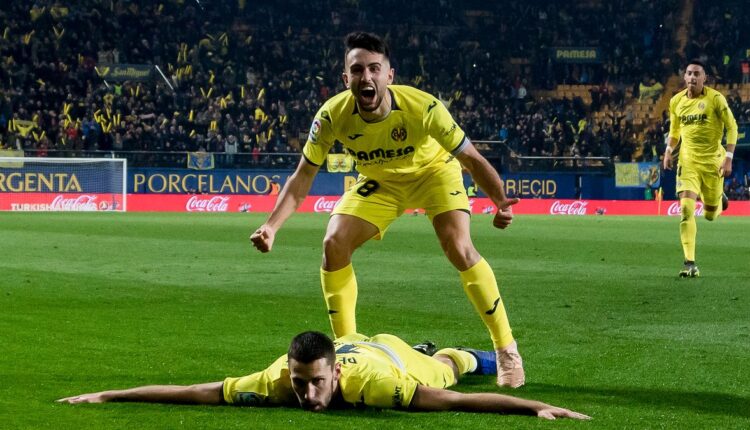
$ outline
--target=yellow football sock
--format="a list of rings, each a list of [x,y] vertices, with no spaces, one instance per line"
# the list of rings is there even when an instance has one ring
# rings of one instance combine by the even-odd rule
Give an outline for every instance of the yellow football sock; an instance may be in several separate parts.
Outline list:
[[[464,290],[475,309],[479,314],[490,333],[495,349],[501,349],[513,342],[513,338],[507,316],[493,271],[483,257],[478,263],[460,274]]]
[[[445,348],[436,352],[435,355],[444,355],[449,357],[457,366],[459,375],[462,375],[477,370],[478,364],[476,357],[469,352],[451,348]]]
[[[685,260],[690,261],[695,261],[695,247],[697,231],[696,221],[694,215],[696,204],[695,200],[688,198],[682,198],[680,201],[681,211],[680,234]]]
[[[326,271],[321,268],[321,283],[331,325],[335,338],[341,337],[351,334],[356,333],[356,324],[355,313],[357,298],[357,282],[351,263],[345,267],[336,271],[330,272]]]

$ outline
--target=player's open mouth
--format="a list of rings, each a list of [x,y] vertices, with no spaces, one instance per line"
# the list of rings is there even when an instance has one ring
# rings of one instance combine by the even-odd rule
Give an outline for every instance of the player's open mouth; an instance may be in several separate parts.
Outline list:
[[[376,90],[372,87],[366,87],[360,91],[360,95],[363,101],[367,102],[371,102],[375,99],[376,95]]]

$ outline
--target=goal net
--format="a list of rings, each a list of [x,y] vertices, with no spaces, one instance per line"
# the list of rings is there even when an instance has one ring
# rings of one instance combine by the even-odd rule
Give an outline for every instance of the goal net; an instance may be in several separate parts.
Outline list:
[[[127,179],[127,161],[122,159],[86,158],[0,157],[0,210],[5,211],[126,211]]]

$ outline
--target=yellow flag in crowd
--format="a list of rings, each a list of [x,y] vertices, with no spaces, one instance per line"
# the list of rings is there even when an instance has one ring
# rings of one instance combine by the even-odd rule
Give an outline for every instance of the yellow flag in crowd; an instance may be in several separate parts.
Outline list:
[[[35,32],[33,29],[32,31],[28,33],[23,36],[23,43],[27,46],[30,42],[32,36],[33,36]]]
[[[54,26],[52,27],[56,37],[58,40],[61,39],[64,34],[65,30],[61,25],[59,29],[58,30],[57,26]]]

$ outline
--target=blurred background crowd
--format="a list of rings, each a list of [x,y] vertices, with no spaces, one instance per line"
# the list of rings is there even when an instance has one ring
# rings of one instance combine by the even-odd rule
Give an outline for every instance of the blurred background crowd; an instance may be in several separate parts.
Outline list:
[[[295,164],[315,112],[326,99],[342,90],[343,36],[353,30],[368,30],[387,36],[398,83],[416,86],[439,97],[482,151],[500,163],[511,164],[521,156],[600,157],[613,161],[655,161],[662,154],[669,125],[664,109],[672,93],[681,88],[681,71],[688,58],[700,58],[709,65],[710,84],[725,93],[739,124],[750,122],[750,34],[750,4],[742,1],[625,0],[572,2],[531,0],[523,1],[436,0],[427,5],[422,2],[341,0],[306,1],[130,0],[4,2],[0,15],[0,149],[24,150],[27,155],[47,156],[89,151],[119,151],[139,163],[161,164],[175,154],[198,150],[222,154],[238,166],[288,167]],[[124,77],[112,72],[132,66]],[[748,156],[738,149],[738,161]]]

